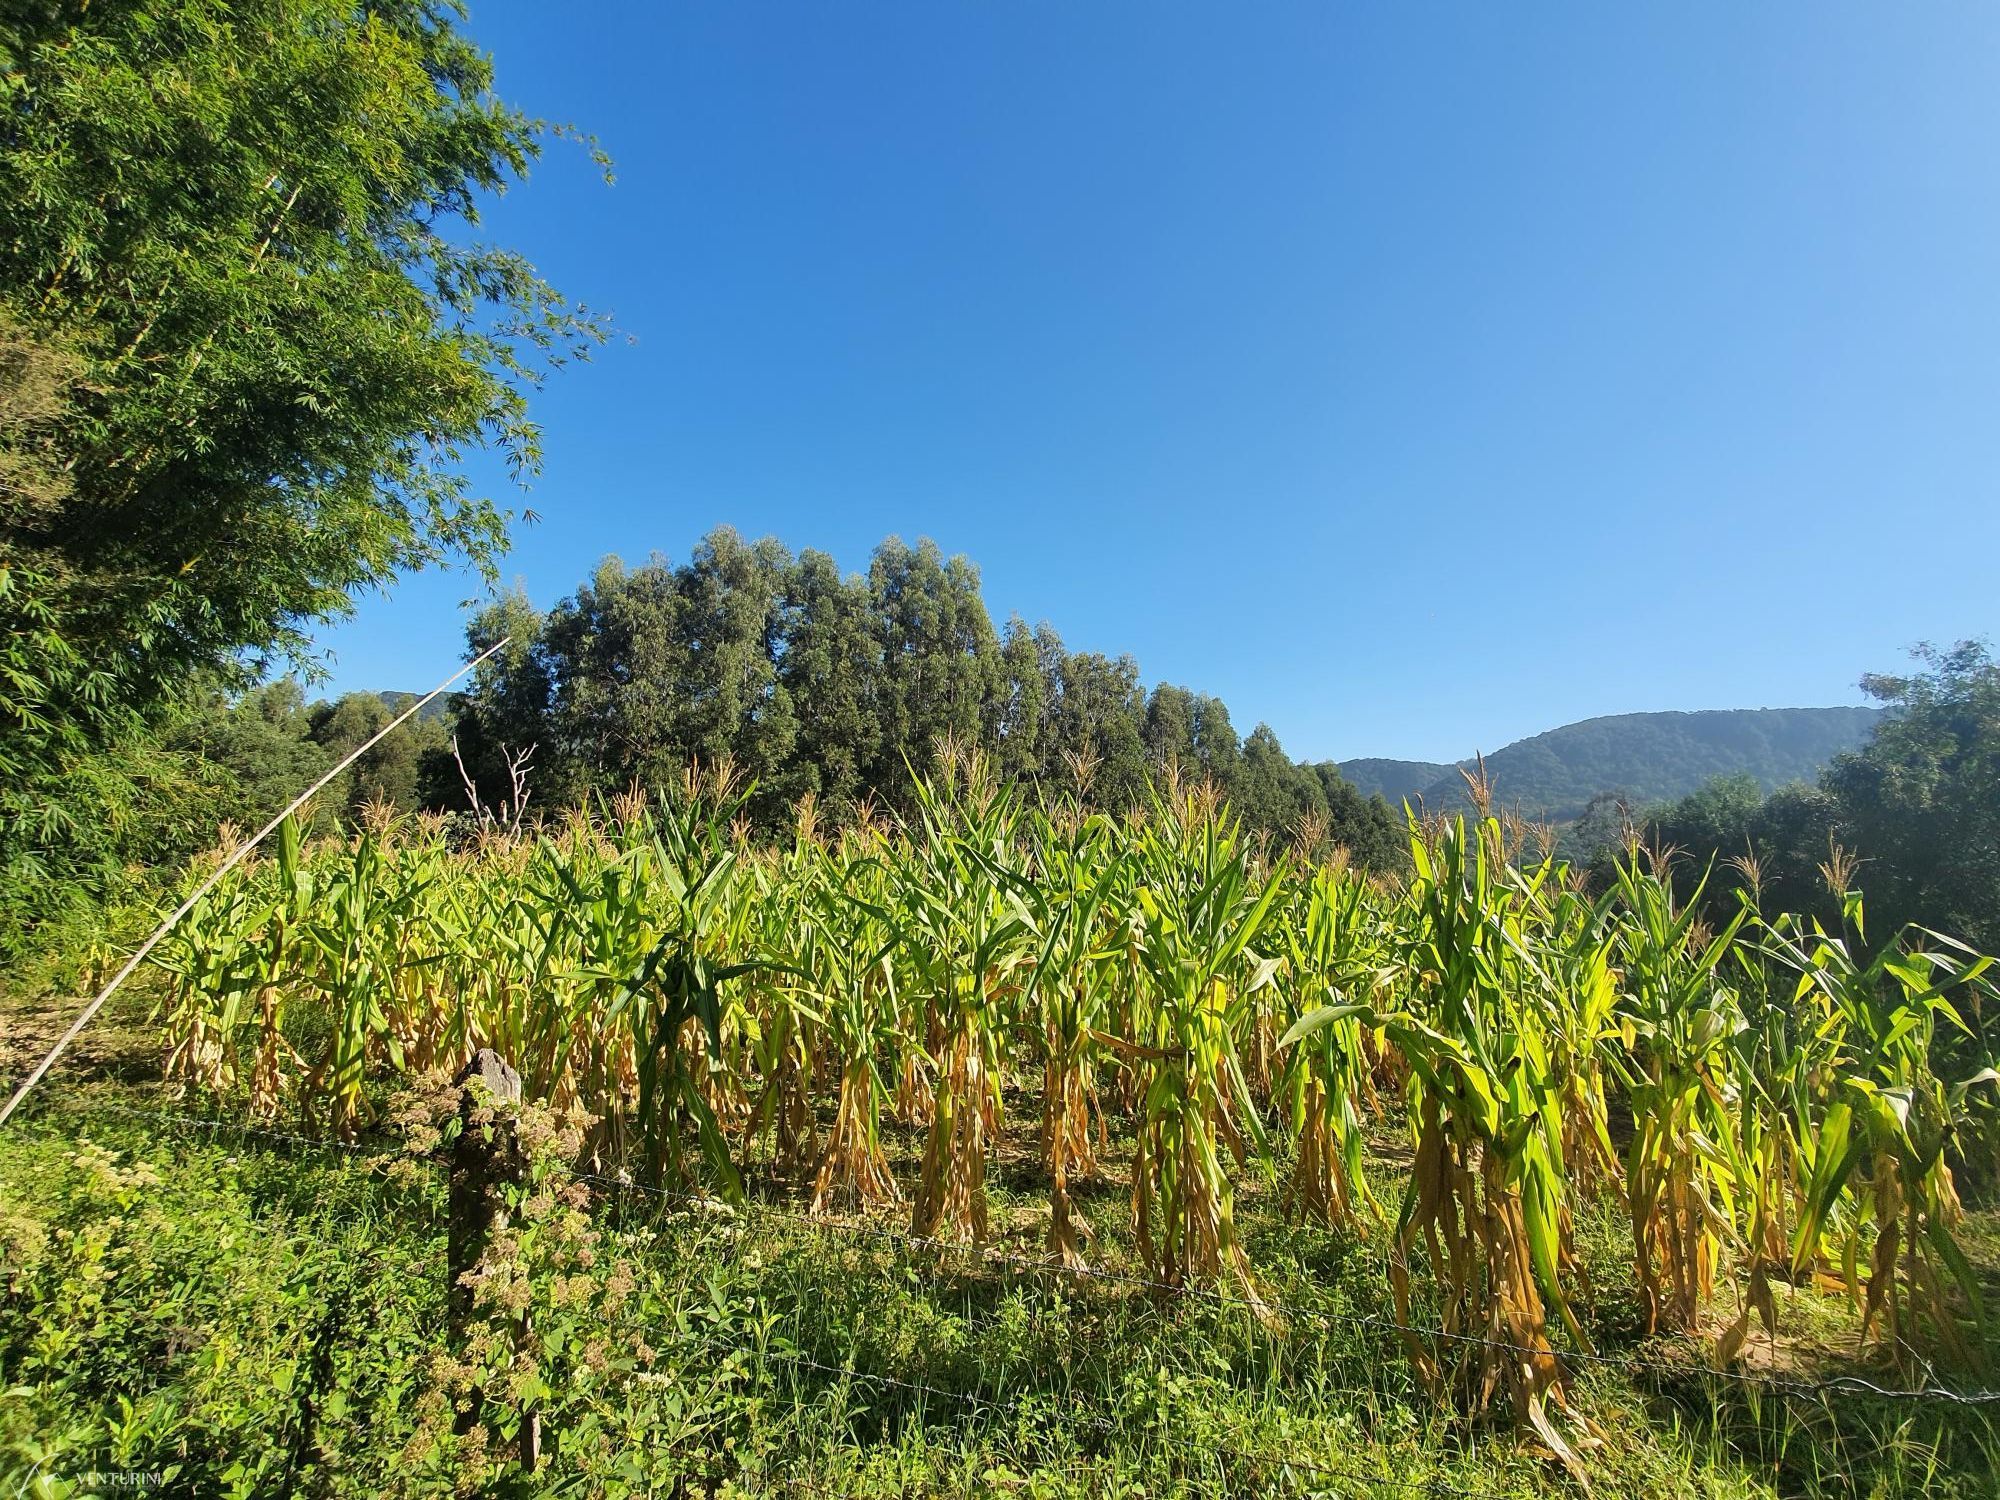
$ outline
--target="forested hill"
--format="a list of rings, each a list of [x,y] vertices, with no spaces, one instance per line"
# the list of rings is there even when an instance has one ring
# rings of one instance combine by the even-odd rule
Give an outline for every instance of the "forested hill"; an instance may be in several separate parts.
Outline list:
[[[1363,758],[1338,763],[1342,775],[1362,793],[1381,796],[1393,803],[1425,793],[1432,785],[1455,772],[1453,764],[1385,758]]]
[[[450,695],[441,695],[421,708],[416,716],[418,722],[446,722],[453,708],[454,698]],[[406,691],[384,691],[377,695],[391,714],[400,714],[417,701],[421,695]]]
[[[1714,777],[1749,774],[1766,793],[1791,781],[1812,780],[1838,753],[1858,748],[1871,737],[1882,711],[1871,706],[1632,713],[1583,720],[1513,743],[1486,756],[1486,767],[1501,804],[1528,815],[1562,821],[1578,816],[1595,794],[1621,792],[1636,807],[1683,797]],[[1463,805],[1464,782],[1456,767],[1385,758],[1340,762],[1340,772],[1360,790],[1393,800],[1420,796],[1431,808]]]

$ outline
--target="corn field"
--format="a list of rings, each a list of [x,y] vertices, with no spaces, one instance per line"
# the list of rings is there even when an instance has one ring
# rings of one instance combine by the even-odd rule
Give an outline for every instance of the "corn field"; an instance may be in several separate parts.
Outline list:
[[[373,819],[353,835],[304,844],[293,827],[204,898],[157,959],[169,977],[160,1014],[174,1084],[243,1100],[254,1115],[300,1114],[347,1138],[371,1126],[397,1078],[449,1068],[492,1046],[519,1069],[528,1095],[591,1118],[582,1167],[733,1197],[750,1162],[794,1181],[813,1213],[903,1213],[913,1234],[977,1244],[989,1236],[986,1170],[1002,1141],[1027,1143],[1047,1184],[1047,1254],[1085,1268],[1095,1251],[1074,1194],[1128,1148],[1131,1239],[1148,1279],[1210,1289],[1269,1316],[1236,1221],[1235,1187],[1261,1173],[1291,1214],[1385,1246],[1397,1322],[1464,1337],[1409,1340],[1411,1361],[1439,1398],[1473,1410],[1499,1402],[1568,1458],[1575,1428],[1558,1349],[1590,1350],[1575,1241],[1578,1214],[1608,1205],[1629,1220],[1631,1261],[1648,1332],[1721,1331],[1713,1357],[1737,1359],[1755,1319],[1772,1324],[1776,1281],[1852,1297],[1890,1358],[1978,1365],[1986,1343],[1980,1288],[1957,1243],[1953,1164],[1990,1155],[1981,1012],[1993,994],[1989,960],[1920,928],[1870,946],[1861,898],[1838,851],[1826,870],[1846,913],[1838,928],[1760,909],[1752,859],[1739,911],[1714,929],[1673,893],[1669,852],[1631,849],[1601,892],[1476,797],[1474,816],[1410,820],[1411,875],[1397,882],[1362,877],[1309,829],[1284,851],[1250,842],[1212,789],[1167,777],[1144,815],[1114,820],[1076,801],[1037,807],[962,751],[918,787],[912,817],[826,829],[805,803],[788,841],[752,842],[727,768],[540,827],[462,833],[440,821]],[[1371,1180],[1367,1140],[1407,1132],[1407,1180]],[[924,1133],[920,1165],[900,1178],[884,1141],[886,1120]]]

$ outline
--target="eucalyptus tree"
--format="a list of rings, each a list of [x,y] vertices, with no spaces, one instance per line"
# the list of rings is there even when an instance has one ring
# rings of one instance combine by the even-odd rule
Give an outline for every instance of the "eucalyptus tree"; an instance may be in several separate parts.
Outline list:
[[[792,783],[792,760],[798,727],[791,694],[778,675],[783,592],[793,563],[790,553],[772,537],[749,544],[726,525],[709,533],[674,577],[681,677],[675,688],[675,731],[682,753],[710,764],[726,756],[757,782],[756,797],[768,821],[775,822],[800,789]]]
[[[1046,774],[1067,792],[1087,795],[1095,805],[1119,812],[1145,804],[1148,786],[1148,769],[1142,736],[1144,698],[1140,690],[1137,662],[1128,655],[1114,659],[1095,652],[1068,653],[1059,663],[1047,747]],[[1088,767],[1086,784],[1078,784],[1077,767]]]
[[[615,557],[603,560],[590,580],[548,614],[537,654],[549,686],[548,730],[551,743],[542,748],[559,796],[576,803],[595,790],[618,791],[633,783],[655,788],[672,784],[687,765],[690,751],[685,741],[684,686],[691,673],[687,637],[681,621],[681,595],[672,567],[661,558],[632,569]]]
[[[821,805],[842,817],[865,792],[864,777],[876,761],[880,737],[875,704],[880,649],[870,628],[868,589],[860,577],[843,577],[830,555],[809,548],[800,552],[787,579],[783,598],[782,651],[776,664],[776,682],[787,696],[796,727],[792,776],[800,789],[816,793]]]
[[[992,704],[987,735],[993,745],[998,771],[1007,780],[1026,782],[1039,777],[1049,761],[1049,715],[1052,684],[1043,636],[1050,640],[1058,657],[1061,653],[1060,642],[1046,625],[1033,632],[1018,615],[1007,624],[1000,650],[1000,688]]]
[[[913,548],[892,536],[876,549],[868,574],[872,621],[880,658],[875,703],[881,738],[867,779],[870,790],[901,803],[907,797],[910,767],[922,773],[931,767],[936,748],[948,740],[967,747],[980,744],[988,706],[999,680],[998,642],[980,594],[978,569],[964,557],[946,558],[928,538]]]

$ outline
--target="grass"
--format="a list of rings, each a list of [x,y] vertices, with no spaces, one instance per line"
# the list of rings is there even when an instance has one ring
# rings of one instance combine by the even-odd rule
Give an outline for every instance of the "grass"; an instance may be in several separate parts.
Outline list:
[[[1151,1292],[1129,1230],[1130,1122],[1116,1117],[1102,1179],[1077,1184],[1074,1207],[1093,1232],[1090,1278],[1021,1268],[1046,1253],[1047,1185],[1031,1146],[1003,1132],[988,1175],[993,1240],[979,1251],[916,1244],[893,1209],[829,1225],[807,1220],[810,1185],[753,1159],[741,1211],[628,1191],[594,1205],[597,1239],[546,1413],[549,1459],[532,1480],[481,1467],[440,1408],[452,1375],[444,1331],[443,1179],[386,1146],[350,1153],[133,1117],[164,1107],[141,1000],[117,1008],[78,1064],[60,1069],[0,1140],[0,1495],[110,1493],[448,1495],[471,1483],[490,1492],[710,1496],[1539,1496],[1576,1485],[1504,1419],[1458,1419],[1429,1398],[1388,1318],[1384,1235],[1292,1226],[1278,1210],[1287,1162],[1239,1176],[1236,1221],[1278,1322],[1261,1321],[1242,1300]],[[1644,1341],[1626,1220],[1609,1207],[1580,1221],[1575,1235],[1601,1351],[1663,1367],[1591,1366],[1573,1396],[1600,1436],[1586,1460],[1598,1496],[1972,1496],[1993,1494],[2000,1433],[1992,1410],[1843,1394],[1789,1398],[1701,1373],[1689,1341]],[[1843,1298],[1783,1289],[1782,1340],[1752,1339],[1754,1365],[1804,1377],[1852,1369],[1858,1320]],[[4,1001],[10,1073],[55,1012],[18,997]],[[1388,1123],[1370,1133],[1370,1173],[1394,1189],[1407,1171],[1407,1135]],[[1989,1284],[2000,1267],[2000,1217],[1975,1211],[1963,1239]],[[885,1121],[882,1140],[900,1180],[917,1174],[924,1133]],[[1010,1087],[1002,1103],[1012,1119],[1033,1119],[1037,1097]],[[164,1105],[240,1120],[231,1101]]]

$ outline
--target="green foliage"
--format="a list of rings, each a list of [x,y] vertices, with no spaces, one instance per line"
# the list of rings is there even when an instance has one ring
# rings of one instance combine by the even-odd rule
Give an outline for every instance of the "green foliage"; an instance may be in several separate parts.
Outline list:
[[[1683,900],[1692,899],[1704,871],[1709,869],[1706,896],[1710,912],[1726,918],[1741,897],[1750,897],[1767,909],[1809,913],[1833,922],[1838,916],[1838,899],[1828,890],[1822,870],[1839,829],[1839,809],[1834,799],[1817,787],[1801,784],[1782,787],[1766,798],[1748,777],[1718,779],[1675,803],[1632,817],[1652,846],[1677,851],[1672,878]]]
[[[1380,796],[1365,792],[1348,781],[1334,762],[1319,762],[1311,768],[1320,785],[1326,812],[1324,832],[1328,842],[1346,849],[1361,869],[1391,873],[1402,868],[1408,856],[1401,825]]]
[[[1894,925],[1916,919],[1982,944],[2000,947],[2000,727],[2000,667],[1986,644],[1967,641],[1947,649],[1924,646],[1914,653],[1924,670],[1909,676],[1869,676],[1862,686],[1890,709],[1874,739],[1860,751],[1840,757],[1828,770],[1822,786],[1838,807],[1842,840],[1869,862],[1867,882],[1874,911]]]
[[[214,845],[225,823],[240,837],[264,825],[333,765],[398,713],[381,695],[355,693],[333,703],[307,704],[296,680],[282,677],[229,700],[220,690],[185,697],[158,725],[137,724],[116,759],[87,753],[68,763],[73,797],[37,799],[38,842],[20,856],[23,872],[45,859],[35,872],[0,890],[0,955],[60,954],[68,927],[88,922],[103,930],[108,906],[125,903],[149,912],[163,875]],[[395,729],[327,787],[306,812],[311,828],[323,832],[354,824],[370,804],[401,814],[423,807],[427,781],[442,781],[436,763],[450,764],[445,722],[420,715]]]
[[[1249,1230],[1284,1271],[1273,1293],[1310,1314],[1277,1331],[1201,1298],[1159,1300],[1114,1280],[982,1275],[880,1235],[816,1229],[779,1209],[657,1211],[646,1195],[611,1195],[578,1225],[558,1177],[516,1201],[528,1233],[503,1248],[505,1265],[527,1270],[529,1343],[485,1343],[480,1397],[445,1344],[442,1179],[382,1157],[355,1162],[251,1139],[218,1144],[74,1104],[76,1111],[0,1139],[0,1252],[18,1279],[0,1293],[0,1482],[41,1497],[128,1491],[111,1476],[167,1474],[152,1493],[444,1497],[458,1492],[903,1497],[1003,1493],[1044,1500],[1241,1495],[1546,1495],[1553,1484],[1544,1457],[1491,1431],[1431,1422],[1394,1336],[1354,1321],[1376,1311],[1380,1268],[1350,1241],[1278,1224],[1266,1199],[1245,1204]],[[1609,1375],[1589,1387],[1606,1434],[1591,1456],[1593,1494],[1619,1500],[1667,1495],[1968,1500],[1989,1491],[1996,1430],[1982,1411],[1869,1401],[1858,1394],[1801,1406]],[[510,1474],[505,1438],[518,1389],[542,1413],[544,1468],[527,1481]],[[1627,1296],[1610,1245],[1592,1266],[1601,1298]],[[494,1275],[485,1312],[510,1333],[509,1275]],[[1098,1215],[1109,1238],[1123,1213]]]
[[[539,649],[546,618],[518,588],[500,594],[472,617],[466,632],[472,656],[483,656],[489,649],[501,648],[473,671],[469,687],[450,703],[451,753],[426,757],[420,769],[420,797],[425,806],[464,809],[474,797],[482,807],[493,808],[508,803],[515,793],[508,746],[516,755],[540,750],[553,692],[546,661]]]
[[[325,796],[325,805],[351,819],[372,803],[405,813],[420,806],[420,788],[426,762],[446,752],[448,735],[442,718],[419,716],[408,720],[364,752]],[[400,711],[382,694],[357,692],[346,694],[335,702],[315,705],[308,717],[310,739],[330,763],[338,762],[392,722]],[[307,783],[303,779],[291,782],[294,794]]]
[[[215,703],[206,714],[191,717],[176,739],[234,784],[235,795],[213,810],[238,824],[246,834],[266,823],[333,764],[327,749],[313,735],[314,711],[308,709],[297,681],[284,677],[248,692],[232,704]]]
[[[208,846],[220,822],[231,822],[242,834],[264,825],[324,773],[392,721],[401,710],[377,693],[349,693],[336,701],[307,704],[295,678],[280,678],[247,692],[231,703],[216,697],[199,712],[187,712],[169,738],[169,746],[199,768],[208,794],[191,825],[184,854]],[[322,792],[310,809],[312,826],[325,830],[351,825],[371,803],[402,814],[420,809],[427,763],[446,752],[447,732],[443,719],[419,715],[392,730]]]
[[[423,1217],[423,1198],[364,1166],[300,1174],[298,1162],[185,1146],[168,1165],[96,1140],[9,1140],[0,1190],[0,1359],[9,1387],[0,1397],[0,1473],[32,1495],[107,1493],[120,1475],[147,1476],[153,1492],[237,1496],[271,1493],[386,1493],[394,1483],[397,1450],[371,1436],[409,1426],[441,1288],[425,1266],[425,1237],[404,1222]],[[111,1122],[112,1141],[131,1135]]]

